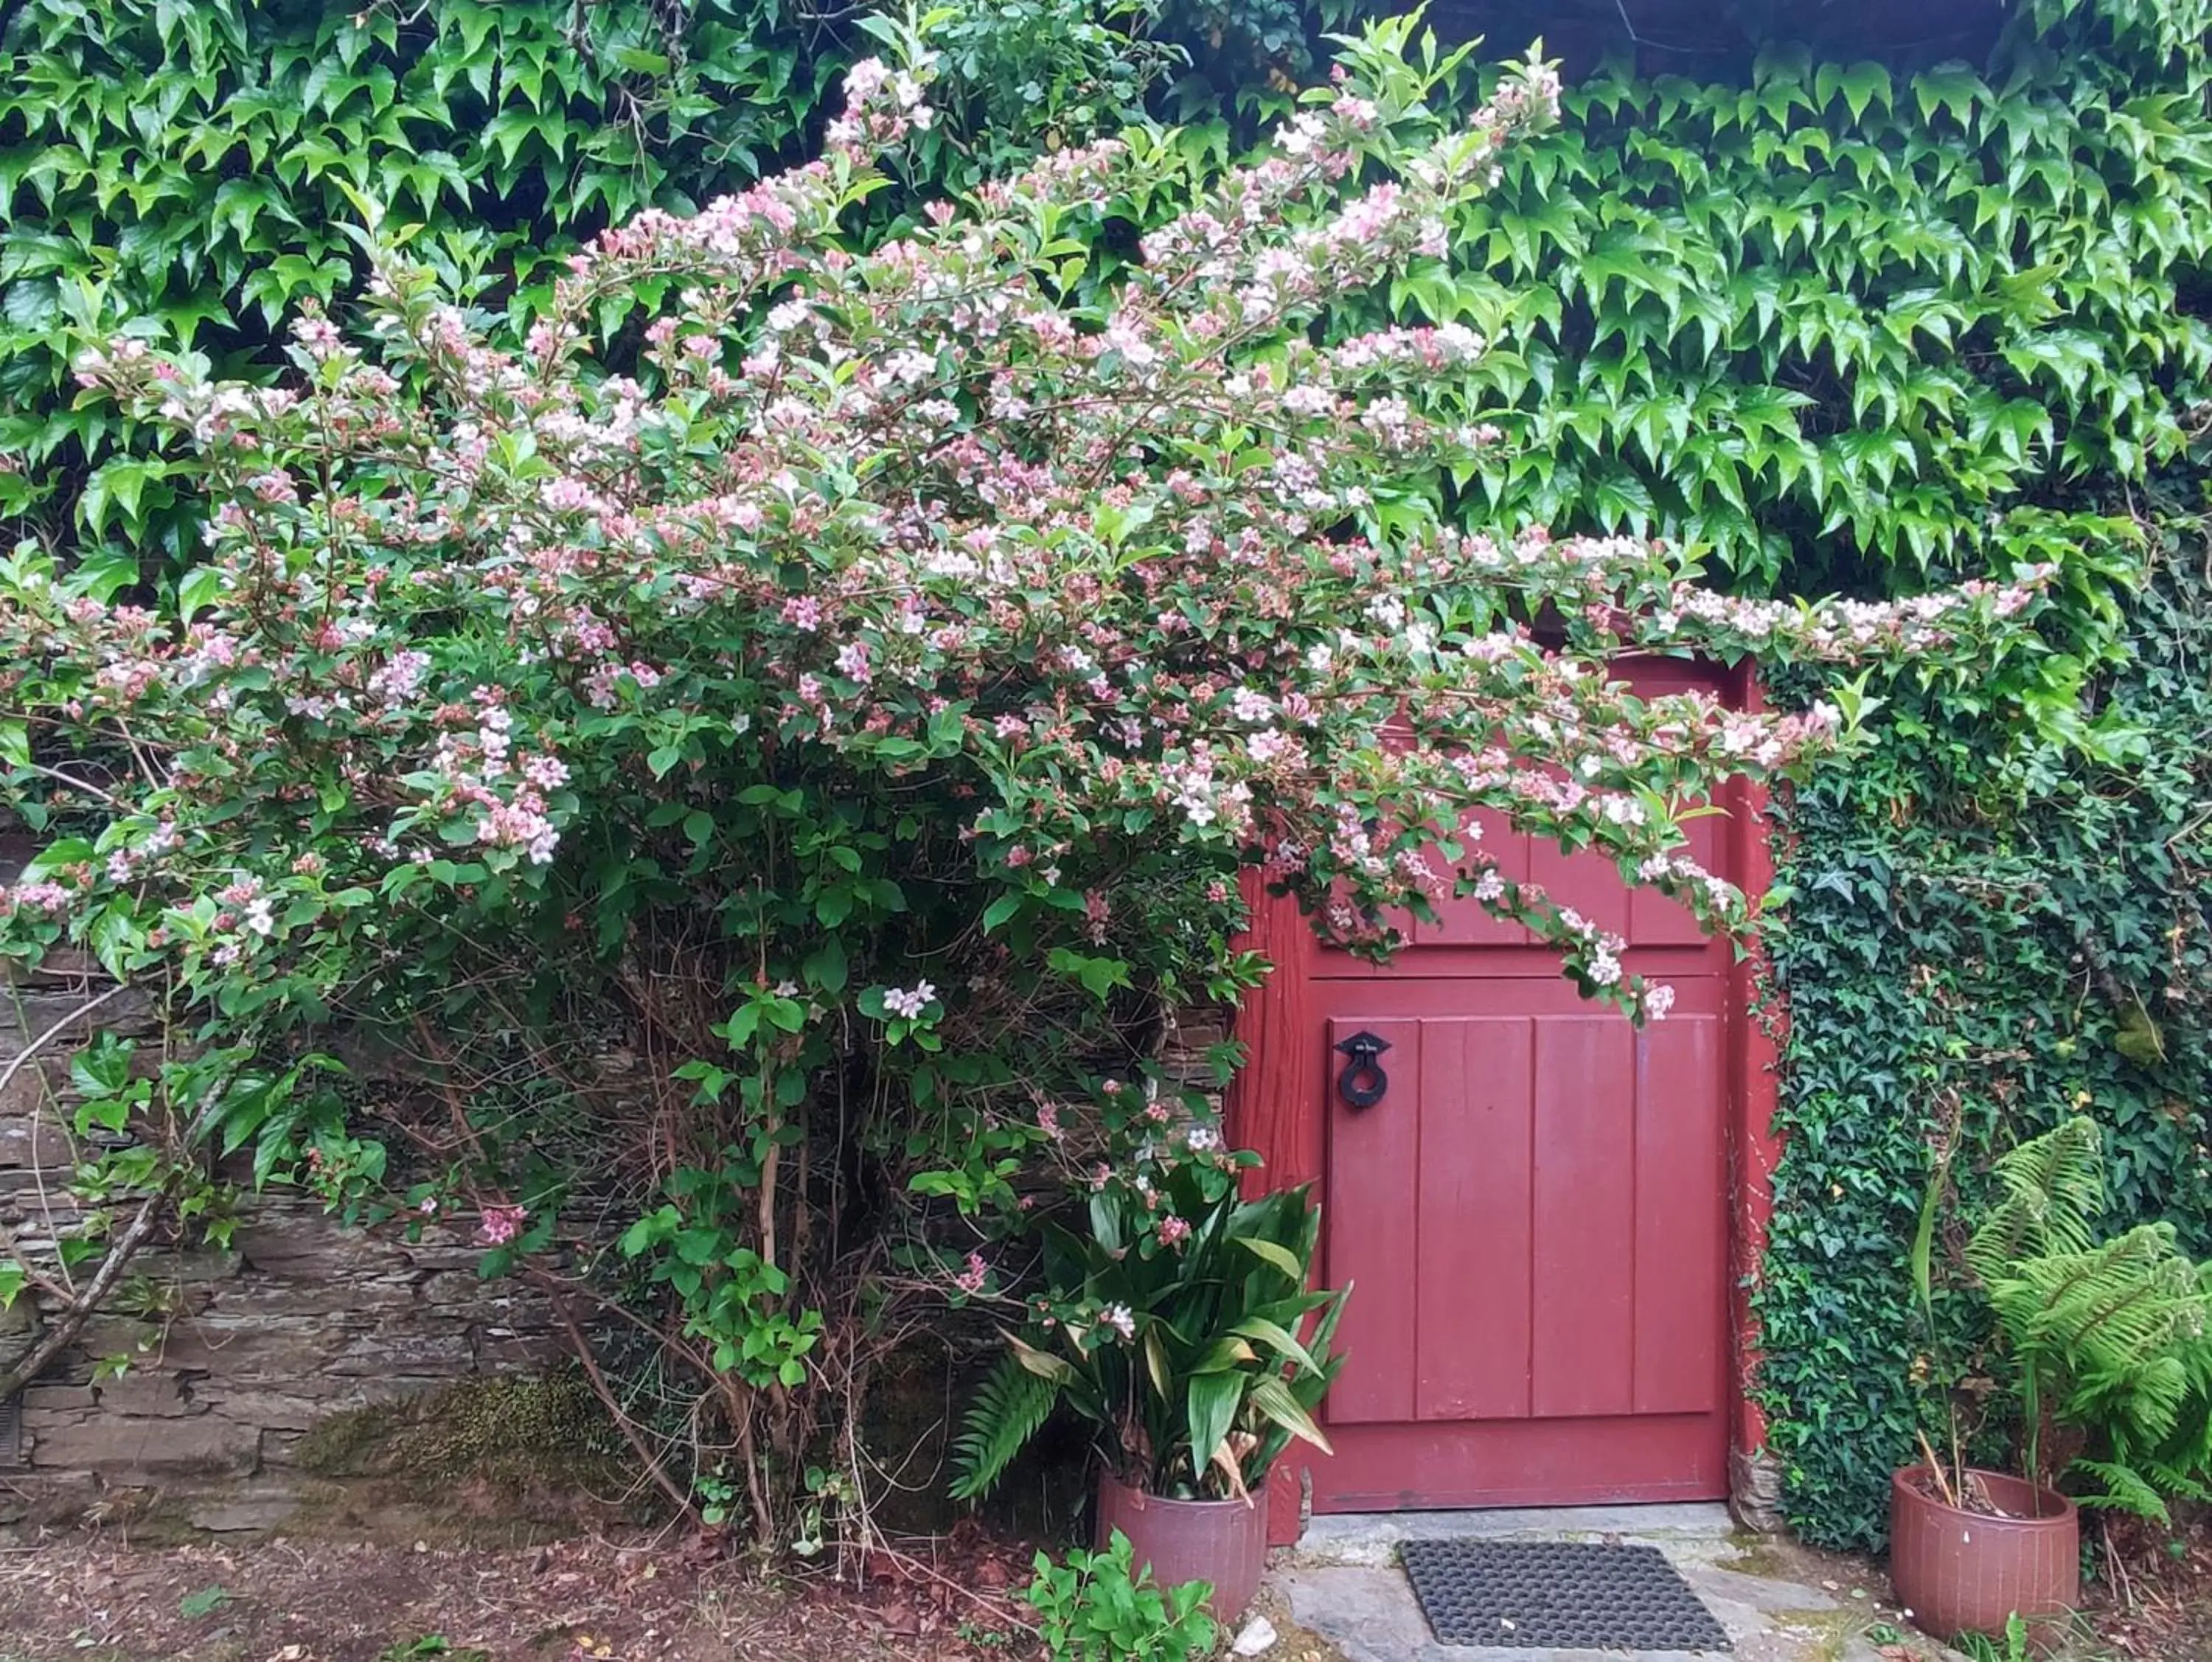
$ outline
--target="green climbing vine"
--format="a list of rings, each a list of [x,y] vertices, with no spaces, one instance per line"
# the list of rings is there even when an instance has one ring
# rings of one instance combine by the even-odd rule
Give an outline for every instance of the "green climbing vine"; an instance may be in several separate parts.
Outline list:
[[[352,295],[366,272],[358,228],[376,210],[464,292],[521,320],[541,310],[566,257],[583,238],[649,205],[695,206],[803,155],[828,114],[824,100],[853,58],[879,48],[858,10],[837,23],[776,0],[438,0],[427,4],[312,0],[23,0],[0,40],[0,527],[144,561],[189,557],[198,537],[177,462],[113,411],[76,400],[70,363],[125,323],[155,343],[204,350],[225,374],[278,373],[283,320],[303,302]],[[908,181],[932,191],[997,172],[1041,147],[1118,125],[1181,59],[1177,48],[1146,39],[1152,12],[1139,0],[1103,9],[1078,0],[1009,0],[1007,4],[928,15],[947,71],[940,94],[948,118],[911,152]],[[873,208],[878,229],[909,204],[895,192]]]
[[[2030,740],[1940,696],[1903,696],[1889,712],[1888,740],[1871,759],[1796,794],[1784,807],[1774,968],[1790,1013],[1780,1115],[1789,1151],[1776,1183],[1776,1221],[1759,1299],[1766,1353],[1760,1381],[1793,1522],[1812,1539],[1846,1546],[1875,1544],[1886,1529],[1887,1472],[1911,1458],[1917,1425],[1939,1426],[1941,1390],[1975,1370],[1971,1314],[1935,1345],[1916,1315],[1905,1260],[1938,1144],[1956,1134],[1951,1175],[1971,1202],[1994,1154],[2078,1111],[2105,1128],[2113,1220],[2171,1219],[2194,1256],[2212,1255],[2212,1159],[2205,1113],[2212,1099],[2212,943],[2203,897],[2212,887],[2212,527],[2198,484],[2182,477],[2143,492],[2153,575],[2124,615],[2130,659],[2089,689],[2090,709],[2111,740],[2112,761]]]

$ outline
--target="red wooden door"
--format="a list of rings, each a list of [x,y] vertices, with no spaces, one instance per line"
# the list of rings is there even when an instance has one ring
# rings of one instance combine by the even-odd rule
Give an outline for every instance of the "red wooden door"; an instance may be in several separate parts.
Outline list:
[[[1673,1014],[1644,1027],[1577,995],[1549,953],[1465,901],[1423,928],[1387,969],[1323,952],[1310,965],[1308,1041],[1327,1052],[1320,1079],[1326,1125],[1325,1245],[1328,1281],[1355,1287],[1340,1335],[1348,1361],[1324,1407],[1336,1455],[1313,1466],[1314,1507],[1323,1511],[1723,1497],[1729,1425],[1728,1119],[1732,956],[1670,901],[1624,886],[1607,863],[1569,858],[1525,841],[1501,850],[1509,874],[1529,875],[1630,943],[1628,966],[1676,987]],[[1370,1107],[1352,1107],[1338,1093],[1339,1043],[1362,1030],[1387,1039],[1388,1091]],[[1692,821],[1693,849],[1711,870],[1726,870],[1723,821]]]

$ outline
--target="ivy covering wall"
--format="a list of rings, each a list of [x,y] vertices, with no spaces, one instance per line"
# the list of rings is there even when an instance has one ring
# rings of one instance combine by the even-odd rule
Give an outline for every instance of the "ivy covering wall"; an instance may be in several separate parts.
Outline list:
[[[76,407],[69,365],[119,325],[209,353],[225,374],[275,373],[272,333],[301,301],[350,294],[363,271],[357,237],[372,211],[486,302],[526,316],[542,302],[556,265],[584,238],[650,205],[694,206],[805,154],[828,116],[823,102],[854,57],[872,46],[860,8],[827,13],[777,0],[25,0],[0,12],[0,528],[173,558],[191,552],[193,534],[167,461],[106,407]],[[1042,147],[1133,115],[1153,83],[1183,64],[1181,50],[1146,38],[1151,7],[1076,0],[1006,0],[983,11],[941,18],[933,37],[946,58],[946,119],[913,148],[912,168],[928,189],[970,180]]]
[[[1761,1380],[1793,1522],[1819,1542],[1869,1546],[1886,1531],[1887,1473],[1911,1458],[1916,1426],[1942,1434],[1930,1391],[1980,1372],[1972,1300],[1943,1300],[1945,1333],[1925,1332],[1905,1266],[1937,1143],[1955,1137],[1957,1194],[1972,1202],[1990,1156],[2077,1111],[2104,1126],[2115,1216],[2170,1218],[2192,1255],[2212,1257],[2212,1165],[2204,1112],[2212,1098],[2212,524],[2195,471],[2140,492],[2153,575],[2124,613],[2125,661],[2093,686],[2087,703],[2111,741],[2112,762],[2032,740],[1940,694],[1903,695],[1888,713],[1885,745],[1864,764],[1800,792],[1784,807],[1774,971],[1789,1013],[1780,1126],[1788,1140],[1759,1305],[1766,1350]]]

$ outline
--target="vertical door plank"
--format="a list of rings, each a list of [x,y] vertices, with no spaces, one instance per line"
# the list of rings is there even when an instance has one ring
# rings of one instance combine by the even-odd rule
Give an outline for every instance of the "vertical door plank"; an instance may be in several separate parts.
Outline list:
[[[1422,1049],[1420,1025],[1413,1020],[1335,1019],[1328,1024],[1324,1091],[1330,1131],[1328,1277],[1333,1286],[1353,1288],[1338,1332],[1346,1366],[1324,1400],[1328,1421],[1341,1424],[1412,1421],[1414,1417],[1418,1226]],[[1334,1050],[1336,1044],[1362,1029],[1376,1032],[1393,1047],[1382,1059],[1391,1082],[1382,1101],[1357,1111],[1339,1099],[1336,1082],[1346,1059]]]
[[[1534,1333],[1533,1408],[1538,1417],[1628,1414],[1632,1409],[1635,1196],[1633,1067],[1635,1029],[1615,1011],[1600,1014],[1537,1018],[1535,1021]]]
[[[1726,1254],[1720,1018],[1705,1014],[1651,1024],[1637,1035],[1636,1212],[1635,1412],[1641,1413],[1700,1412],[1717,1407],[1722,1372]]]
[[[1422,1420],[1527,1417],[1530,1414],[1531,1304],[1530,1184],[1534,1128],[1534,1032],[1528,1016],[1424,1020],[1419,1261],[1417,1413]],[[1462,990],[1479,998],[1484,983],[1469,981]]]

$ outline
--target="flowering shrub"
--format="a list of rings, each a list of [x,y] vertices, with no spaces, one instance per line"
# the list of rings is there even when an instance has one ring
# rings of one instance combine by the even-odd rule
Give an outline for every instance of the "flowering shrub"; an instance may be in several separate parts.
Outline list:
[[[1609,860],[1726,927],[1742,899],[1686,857],[1677,818],[1733,773],[1771,776],[1849,740],[1838,710],[1747,715],[1694,694],[1638,699],[1603,672],[1625,650],[1954,657],[2035,600],[2033,585],[1978,585],[1897,606],[1735,602],[1699,588],[1693,561],[1645,542],[1447,531],[1432,504],[1495,435],[1436,418],[1430,391],[1483,350],[1462,327],[1400,328],[1322,347],[1306,326],[1331,297],[1439,255],[1447,210],[1492,180],[1502,146],[1552,116],[1556,81],[1530,64],[1460,125],[1424,101],[1441,70],[1399,22],[1373,27],[1259,165],[1232,174],[1151,237],[1125,283],[1089,295],[1071,231],[1164,175],[1165,149],[1146,136],[1059,153],[865,255],[843,245],[840,217],[881,184],[875,158],[926,120],[927,54],[856,68],[822,159],[685,216],[648,211],[580,254],[521,351],[387,247],[357,332],[306,312],[283,386],[234,385],[125,337],[81,364],[85,383],[191,450],[217,507],[204,563],[159,594],[23,550],[0,569],[6,764],[17,810],[52,838],[4,904],[7,950],[33,957],[66,940],[161,997],[179,1025],[248,1054],[345,1050],[348,1086],[208,1127],[367,1221],[472,1211],[494,1270],[515,1269],[552,1294],[580,1344],[649,1330],[662,1377],[698,1380],[709,1413],[675,1412],[682,1440],[740,1473],[763,1533],[871,1355],[898,1338],[910,1267],[938,1262],[910,1221],[928,1208],[974,1230],[943,1265],[980,1291],[994,1273],[979,1254],[1060,1106],[1137,1068],[1162,1003],[1248,987],[1261,967],[1234,949],[1236,873],[1260,864],[1342,943],[1386,952],[1396,918],[1463,892],[1553,943],[1579,986],[1635,1014],[1663,1014],[1667,994],[1624,972],[1620,941],[1498,869],[1465,825],[1474,809]]]

